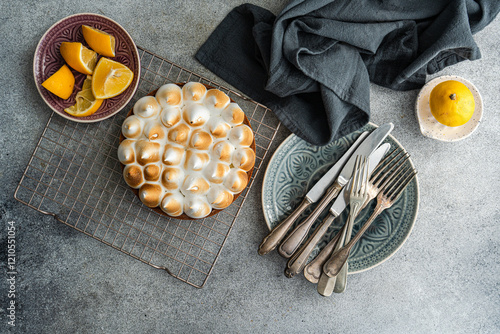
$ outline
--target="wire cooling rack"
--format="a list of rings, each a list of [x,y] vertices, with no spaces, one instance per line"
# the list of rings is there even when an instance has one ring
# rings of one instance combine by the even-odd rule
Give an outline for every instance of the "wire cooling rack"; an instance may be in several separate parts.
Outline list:
[[[280,123],[268,108],[254,101],[148,51],[139,47],[141,62],[141,75],[139,87],[129,106],[113,117],[97,123],[77,123],[63,118],[53,112],[48,121],[14,194],[17,200],[42,213],[52,215],[61,222],[147,264],[166,271],[171,275],[197,288],[202,288],[210,275],[232,228],[279,128]],[[216,215],[200,220],[179,220],[160,215],[143,205],[123,180],[121,168],[116,154],[123,120],[136,100],[167,82],[199,81],[224,91],[245,110],[254,131],[256,144],[256,163],[249,185],[233,204]]]

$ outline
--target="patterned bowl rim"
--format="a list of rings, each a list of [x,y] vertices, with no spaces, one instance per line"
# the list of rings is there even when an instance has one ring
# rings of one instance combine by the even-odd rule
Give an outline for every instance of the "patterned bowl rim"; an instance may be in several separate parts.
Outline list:
[[[380,261],[372,264],[372,265],[362,269],[350,272],[349,270],[348,274],[355,274],[370,270],[379,265],[383,263],[392,257],[405,243],[413,230],[418,215],[420,200],[420,188],[418,179],[418,175],[415,175],[414,180],[416,185],[415,189],[416,191],[416,195],[414,215],[406,235],[401,241],[399,245],[390,253],[386,257]],[[268,181],[266,180],[270,172],[269,170],[275,157],[277,152],[287,143],[295,137],[299,137],[292,133],[278,146],[271,157],[267,166],[263,177],[262,186],[261,197],[262,209],[266,225],[270,231],[271,229],[271,225],[266,214],[264,203],[264,187]],[[387,136],[402,148],[404,148],[398,140],[390,134]],[[376,128],[379,126],[375,124],[371,122],[367,124]],[[410,159],[408,160],[413,168],[415,168],[413,161]]]
[[[49,27],[40,39],[35,49],[33,61],[33,76],[37,90],[38,90],[39,94],[47,105],[60,116],[75,122],[82,123],[93,123],[101,121],[111,117],[115,115],[123,109],[131,100],[135,94],[139,84],[141,71],[140,56],[134,41],[128,32],[117,22],[103,15],[92,13],[78,13],[62,18]],[[85,16],[87,15],[99,17],[105,20],[107,20],[117,25],[132,42],[132,51],[138,59],[137,69],[137,73],[134,73],[138,78],[128,99],[123,104],[123,105],[114,112],[97,119],[76,119],[59,110],[51,105],[42,94],[40,86],[37,82],[36,63],[38,58],[37,55],[40,48],[47,35],[59,24],[64,21],[74,17]]]

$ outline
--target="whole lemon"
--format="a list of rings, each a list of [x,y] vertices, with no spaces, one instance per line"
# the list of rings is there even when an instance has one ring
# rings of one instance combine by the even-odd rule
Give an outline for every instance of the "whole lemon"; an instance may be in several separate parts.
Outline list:
[[[431,92],[429,101],[432,114],[438,122],[450,127],[455,127],[463,125],[471,119],[475,109],[475,103],[473,95],[469,88],[461,82],[453,80],[448,80],[437,85]]]

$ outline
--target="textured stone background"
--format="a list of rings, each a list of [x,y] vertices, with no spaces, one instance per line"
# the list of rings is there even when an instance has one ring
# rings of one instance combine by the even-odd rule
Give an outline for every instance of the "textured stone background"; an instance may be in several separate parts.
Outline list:
[[[244,1],[148,1],[141,4],[128,0],[120,1],[58,2],[50,1],[20,1],[2,4],[0,14],[0,148],[0,227],[2,264],[0,274],[0,332],[39,333],[152,333],[160,332],[213,333],[239,332],[364,333],[492,333],[500,331],[499,265],[500,261],[500,215],[498,201],[500,151],[498,143],[500,117],[498,111],[500,60],[500,22],[498,18],[475,37],[483,56],[481,60],[458,64],[440,73],[459,75],[472,81],[483,95],[485,109],[481,126],[470,138],[453,144],[434,141],[420,136],[413,109],[418,91],[396,92],[376,86],[371,86],[372,121],[378,124],[392,122],[396,125],[393,134],[410,153],[418,169],[421,194],[420,209],[415,227],[408,241],[394,257],[372,270],[350,277],[347,293],[329,298],[321,297],[303,277],[287,279],[282,274],[285,261],[275,253],[262,257],[257,255],[257,248],[266,231],[260,200],[261,173],[204,289],[196,289],[72,229],[17,202],[13,197],[14,191],[51,111],[42,101],[33,83],[32,70],[33,53],[40,37],[55,22],[71,14],[83,12],[99,13],[118,21],[131,35],[137,44],[207,77],[219,80],[195,60],[192,56],[230,9]],[[7,223],[10,219],[17,223],[18,297],[17,327],[13,329],[6,325],[7,292],[5,262]],[[278,14],[287,1],[252,1]],[[283,127],[278,134],[274,148],[290,133]]]

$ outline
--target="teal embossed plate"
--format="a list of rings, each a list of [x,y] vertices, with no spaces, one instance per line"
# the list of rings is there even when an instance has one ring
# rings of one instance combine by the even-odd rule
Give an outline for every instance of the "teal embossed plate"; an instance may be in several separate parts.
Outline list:
[[[278,148],[273,155],[266,170],[263,182],[262,201],[264,216],[270,230],[290,214],[300,203],[307,192],[321,177],[347,150],[361,132],[376,129],[375,125],[371,123],[360,130],[325,146],[312,146],[292,133]],[[419,199],[419,190],[417,178],[415,177],[392,207],[382,212],[352,250],[349,259],[349,274],[356,273],[373,268],[391,257],[404,243],[409,236],[414,224],[417,215]],[[338,231],[346,220],[348,212],[348,207],[332,224],[323,239],[312,253],[310,260],[314,258],[319,252]],[[360,213],[353,228],[353,233],[357,232],[373,211],[377,200],[373,200],[368,207]],[[391,135],[384,141],[391,144],[391,150],[397,147],[402,148],[401,144]],[[297,220],[296,224],[305,218],[313,209],[313,205]],[[318,219],[313,228],[325,217],[326,211]]]

